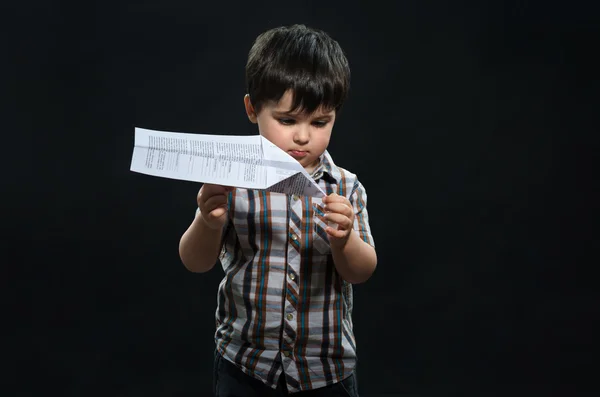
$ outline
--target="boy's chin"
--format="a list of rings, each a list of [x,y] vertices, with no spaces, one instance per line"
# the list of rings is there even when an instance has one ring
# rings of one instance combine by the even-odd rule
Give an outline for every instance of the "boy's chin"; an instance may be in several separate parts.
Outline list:
[[[319,158],[315,159],[311,160],[313,161],[303,161],[304,159],[298,161],[308,173],[311,173],[312,172],[318,167],[319,163]]]

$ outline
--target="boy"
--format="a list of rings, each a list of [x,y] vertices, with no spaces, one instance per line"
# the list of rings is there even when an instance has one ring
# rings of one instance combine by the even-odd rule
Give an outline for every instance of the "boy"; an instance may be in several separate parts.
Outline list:
[[[207,272],[220,259],[225,274],[218,290],[215,339],[214,392],[216,396],[278,396],[301,392],[301,396],[358,395],[355,376],[356,352],[352,320],[352,284],[366,281],[374,272],[377,260],[368,220],[365,189],[354,174],[335,165],[327,149],[334,123],[347,95],[350,77],[348,62],[337,42],[321,31],[297,25],[273,29],[259,35],[250,51],[246,67],[247,93],[244,98],[246,112],[251,122],[258,125],[259,133],[295,158],[328,194],[325,198],[297,197],[278,193],[205,184],[199,190],[196,217],[181,238],[179,250],[182,262],[192,272]]]

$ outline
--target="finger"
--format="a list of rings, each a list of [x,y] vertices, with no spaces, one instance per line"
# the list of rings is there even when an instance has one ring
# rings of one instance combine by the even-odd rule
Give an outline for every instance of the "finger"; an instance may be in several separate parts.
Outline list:
[[[229,192],[233,190],[233,187],[214,184],[204,184],[203,189],[203,193],[210,195],[224,194]]]
[[[211,197],[210,197],[204,202],[204,206],[205,211],[210,212],[215,209],[219,207],[227,207],[227,201],[228,203],[227,196],[225,195],[216,195]]]
[[[211,221],[224,217],[227,215],[227,207],[226,205],[222,205],[217,207],[210,210],[200,211],[200,212],[205,219]]]
[[[204,185],[199,194],[199,199],[203,201],[207,201],[210,197],[215,196],[223,196],[227,198],[228,190],[233,188],[217,185]]]
[[[325,207],[326,212],[337,213],[342,214],[348,217],[353,217],[354,215],[353,209],[349,206],[343,203],[334,203],[330,204],[327,204]]]
[[[340,196],[337,197],[339,198],[330,199],[325,203],[324,204],[325,207],[335,204],[339,204],[349,206],[347,207],[352,208],[352,206],[350,202],[344,197]]]
[[[352,228],[352,223],[350,219],[348,217],[341,214],[333,213],[327,213],[326,215],[326,219],[330,222],[331,222],[335,223],[338,227],[338,229],[347,230]]]
[[[331,227],[327,227],[326,229],[327,235],[336,238],[343,238],[349,232],[345,230],[337,230]]]
[[[343,202],[344,200],[348,200],[343,196],[341,196],[336,193],[331,193],[330,195],[323,197],[323,201],[324,203]]]
[[[226,206],[222,206],[214,209],[209,213],[209,217],[219,218],[224,215],[225,215],[227,211],[227,207]]]

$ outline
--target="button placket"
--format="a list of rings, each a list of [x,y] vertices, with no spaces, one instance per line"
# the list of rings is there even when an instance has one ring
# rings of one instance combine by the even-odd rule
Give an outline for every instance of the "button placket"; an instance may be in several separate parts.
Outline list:
[[[300,255],[303,238],[301,233],[289,216],[288,233],[287,257],[285,286],[289,291],[290,296],[294,296],[298,294],[298,284],[299,278],[298,273],[300,270]],[[295,341],[291,335],[297,332],[296,310],[297,311],[295,298],[289,298],[285,301],[283,317],[284,328],[294,332],[290,333],[284,332],[284,338],[281,353],[286,361],[293,356]],[[288,205],[288,211],[302,217],[302,202],[299,196],[289,196]]]

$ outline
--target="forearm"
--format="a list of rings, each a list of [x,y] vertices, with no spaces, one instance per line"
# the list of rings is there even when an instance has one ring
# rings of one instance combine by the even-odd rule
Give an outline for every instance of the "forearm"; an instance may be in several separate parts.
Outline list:
[[[179,245],[179,251],[180,257],[184,265],[189,271],[201,273],[206,272],[212,269],[217,261],[218,255],[220,250],[222,233],[222,229],[212,229],[207,226],[201,218],[201,214],[199,212],[190,226],[182,236]]]
[[[377,264],[377,256],[374,248],[362,240],[356,231],[352,231],[347,241],[343,247],[339,247],[334,244],[331,246],[333,259],[336,269],[343,279],[350,283],[357,284],[367,281],[373,273]]]

